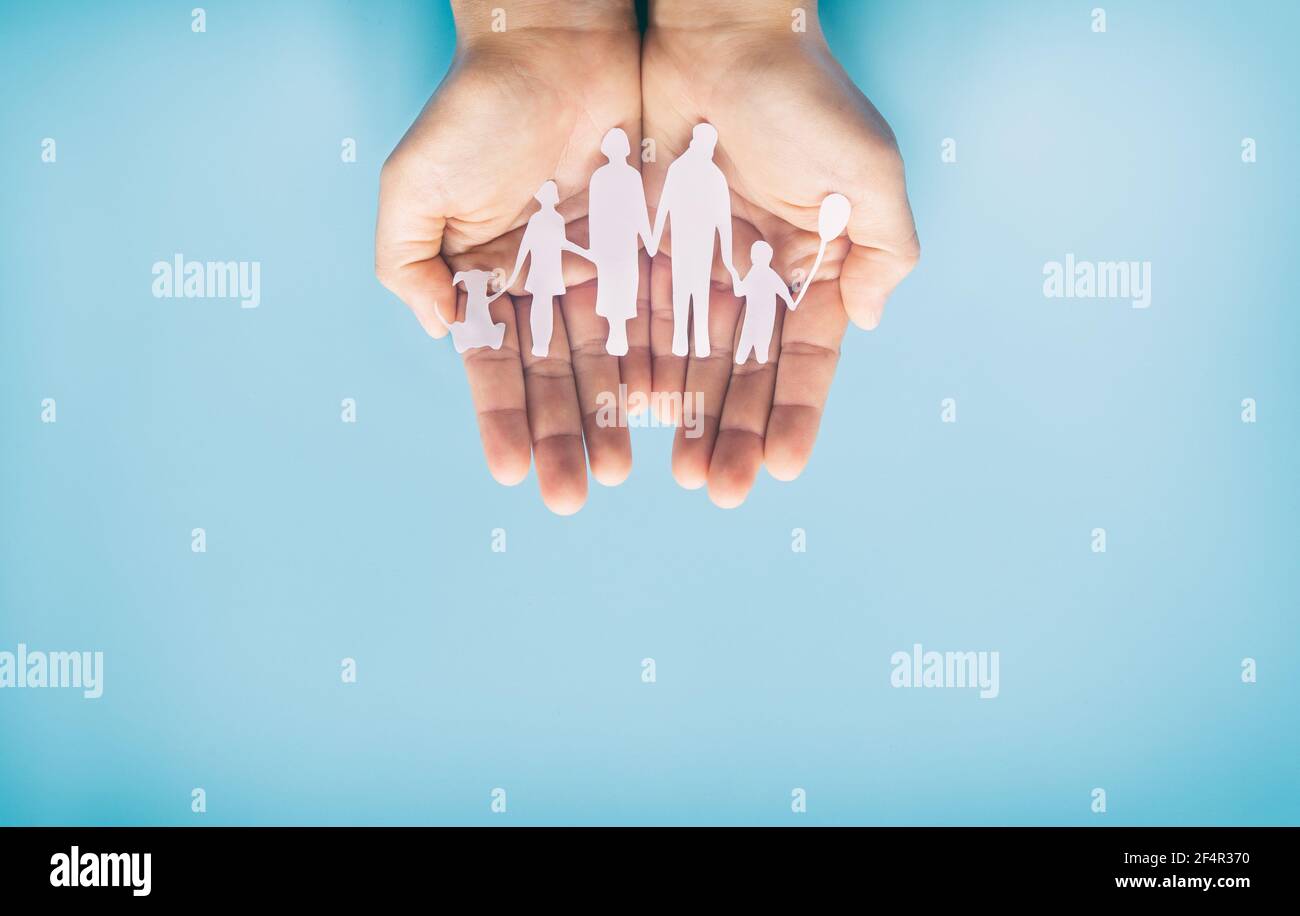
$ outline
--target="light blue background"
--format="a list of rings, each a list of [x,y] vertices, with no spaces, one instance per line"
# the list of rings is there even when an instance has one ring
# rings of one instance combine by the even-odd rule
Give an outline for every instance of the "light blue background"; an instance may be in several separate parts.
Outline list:
[[[727,513],[671,482],[667,430],[637,431],[633,477],[564,520],[543,510],[533,481],[501,489],[486,474],[460,362],[372,278],[377,169],[445,71],[454,41],[447,9],[430,2],[207,3],[207,34],[190,32],[190,3],[3,3],[0,29],[0,648],[104,650],[105,696],[90,702],[71,690],[0,690],[0,824],[834,823],[839,824],[1276,824],[1300,822],[1297,648],[1298,409],[1296,32],[1296,3],[828,2],[822,16],[833,48],[898,133],[925,255],[873,334],[851,331],[812,464],[794,484],[762,478],[744,507]],[[191,258],[261,260],[263,305],[152,298],[150,265],[179,251]],[[890,654],[918,642],[933,650],[999,650],[1002,694],[889,688]],[[1065,257],[1152,261],[1153,304],[1043,298],[1042,265]],[[509,813],[491,815],[489,792],[507,788]],[[357,658],[359,683],[340,683],[341,658]],[[339,422],[343,397],[358,399],[359,423]],[[1258,424],[1239,421],[1243,397],[1258,399]],[[40,162],[41,138],[58,140],[58,164]],[[359,162],[340,162],[341,138],[357,138]],[[794,786],[808,790],[808,814],[790,814]],[[193,526],[207,528],[208,553],[189,551]],[[1259,683],[1240,682],[1244,656],[1258,659]],[[944,397],[958,399],[958,423],[938,421]],[[1091,528],[1108,529],[1108,552],[1090,552]],[[44,397],[57,398],[58,424],[39,422]],[[189,811],[194,786],[207,789],[208,814]],[[1104,817],[1088,809],[1096,786],[1110,795]],[[957,139],[958,162],[940,163],[942,138]],[[1090,31],[1094,5],[1106,6],[1108,32]],[[508,529],[508,553],[489,551],[495,527]],[[1244,136],[1258,141],[1258,163],[1240,161]],[[645,656],[657,659],[658,683],[639,680]],[[807,529],[808,553],[790,551],[794,527]]]

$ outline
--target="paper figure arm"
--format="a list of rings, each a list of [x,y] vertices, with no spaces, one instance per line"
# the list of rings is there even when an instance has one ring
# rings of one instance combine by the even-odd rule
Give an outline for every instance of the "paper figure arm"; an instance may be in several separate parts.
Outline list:
[[[797,308],[797,304],[791,296],[788,288],[783,281],[779,281],[774,285],[777,294],[786,304],[788,308],[792,311]]]
[[[512,272],[509,278],[496,293],[489,297],[488,304],[505,294],[513,286],[519,275],[525,261],[530,251],[533,232],[533,224],[530,220],[521,239],[517,258]]]
[[[733,287],[740,282],[740,277],[733,263],[732,254],[732,226],[729,190],[722,173],[717,171],[718,184],[714,191],[717,195],[716,212],[719,217],[717,228],[722,262],[732,277]]]
[[[567,237],[561,241],[561,249],[567,250],[584,258],[594,263],[595,261],[594,257],[590,250],[586,249],[567,239]]]
[[[638,222],[638,232],[642,239],[648,254],[652,257],[657,253],[658,239],[650,224],[648,213],[648,209],[643,186],[638,173],[636,184],[637,193],[636,199]]]
[[[662,235],[668,219],[675,182],[674,164],[669,166],[661,193],[656,215],[655,223],[647,249],[656,253],[662,241]]]

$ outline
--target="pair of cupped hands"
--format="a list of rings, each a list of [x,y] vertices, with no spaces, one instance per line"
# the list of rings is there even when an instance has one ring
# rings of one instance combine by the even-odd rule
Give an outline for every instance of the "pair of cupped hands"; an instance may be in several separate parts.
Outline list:
[[[503,347],[468,350],[463,358],[489,471],[502,485],[522,482],[535,456],[541,499],[554,513],[572,514],[587,500],[587,469],[603,486],[619,485],[631,471],[632,453],[628,427],[598,423],[599,403],[625,386],[629,405],[648,404],[662,423],[679,423],[681,404],[697,405],[704,421],[676,430],[672,475],[686,489],[704,488],[719,507],[743,503],[763,465],[777,480],[795,479],[809,461],[849,320],[867,330],[878,326],[886,298],[917,262],[919,245],[905,189],[903,164],[891,129],[831,55],[816,19],[815,3],[805,4],[806,32],[795,29],[787,0],[651,0],[646,34],[639,31],[631,0],[519,0],[497,3],[453,0],[458,42],[451,70],[382,169],[376,244],[377,278],[409,306],[428,335],[441,339],[466,306],[450,282],[454,271],[512,265],[538,186],[555,179],[568,238],[586,247],[587,183],[603,159],[599,142],[610,127],[622,127],[642,171],[652,221],[667,167],[688,147],[694,125],[709,122],[720,135],[714,159],[730,185],[735,263],[744,273],[752,241],[762,238],[774,248],[773,268],[790,279],[807,272],[817,251],[818,205],[831,192],[844,194],[853,207],[846,235],[834,240],[798,311],[778,310],[772,361],[735,366],[732,356],[744,303],[732,293],[732,278],[715,255],[707,358],[672,354],[671,226],[653,259],[643,250],[637,314],[628,324],[629,351],[622,357],[606,353],[607,322],[595,314],[595,265],[575,256],[563,263],[567,293],[557,300],[549,356],[531,355],[530,298],[518,283],[492,304],[492,319],[507,325]]]

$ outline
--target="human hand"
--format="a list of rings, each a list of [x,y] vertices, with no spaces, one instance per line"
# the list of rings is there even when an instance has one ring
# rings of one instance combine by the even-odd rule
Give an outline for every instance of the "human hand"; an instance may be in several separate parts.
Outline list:
[[[586,237],[587,183],[602,159],[599,142],[609,127],[623,127],[635,151],[640,139],[639,34],[630,0],[576,0],[563,4],[516,0],[506,12],[505,31],[493,32],[491,5],[453,0],[458,36],[457,52],[448,75],[383,167],[376,238],[376,275],[410,307],[430,337],[445,337],[448,324],[464,317],[465,297],[451,286],[451,269],[511,269],[527,218],[537,209],[533,196],[547,178],[557,182],[568,236]],[[502,348],[466,350],[463,359],[489,471],[502,485],[522,482],[535,455],[541,498],[552,511],[566,515],[580,508],[587,496],[587,460],[596,479],[607,486],[622,482],[631,468],[629,430],[596,424],[596,399],[601,392],[650,390],[648,308],[628,323],[629,353],[620,359],[605,353],[606,323],[594,314],[594,269],[590,263],[565,258],[566,295],[559,298],[548,357],[531,355],[530,299],[519,282],[491,305],[492,320],[507,324]]]
[[[811,8],[805,33],[792,32],[789,4],[767,0],[719,0],[706,6],[686,0],[655,0],[642,54],[643,132],[658,145],[656,162],[644,166],[648,201],[657,204],[667,167],[687,146],[695,123],[712,123],[720,137],[714,159],[726,177],[731,191],[734,252],[747,259],[750,242],[762,236],[775,250],[772,266],[785,278],[810,266],[818,246],[817,218],[820,201],[832,191],[844,194],[853,206],[847,236],[833,241],[800,309],[789,316],[779,309],[774,338],[780,345],[774,361],[733,366],[732,352],[743,303],[721,285],[726,279],[716,259],[709,317],[711,352],[707,358],[672,356],[671,232],[653,263],[651,281],[653,384],[655,395],[682,393],[682,400],[654,397],[654,403],[673,404],[694,396],[704,412],[703,435],[690,439],[679,428],[672,463],[675,480],[688,489],[707,485],[711,500],[723,507],[739,506],[752,487],[761,464],[778,480],[794,479],[809,460],[849,319],[867,330],[877,326],[887,297],[917,261],[919,246],[905,189],[903,166],[891,129],[830,54]]]

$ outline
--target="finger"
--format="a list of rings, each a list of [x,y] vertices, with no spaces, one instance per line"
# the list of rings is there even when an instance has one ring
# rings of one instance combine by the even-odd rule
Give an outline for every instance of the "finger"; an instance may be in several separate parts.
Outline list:
[[[651,264],[649,331],[651,359],[652,409],[656,421],[667,425],[676,424],[680,418],[681,395],[686,376],[687,358],[672,354],[674,323],[672,287],[672,260],[667,254],[659,253],[653,259]]]
[[[919,243],[908,255],[857,246],[851,248],[841,270],[840,283],[841,293],[846,311],[855,324],[864,329],[871,330],[877,327],[882,317],[886,301],[896,287],[914,267],[919,256]]]
[[[423,328],[431,337],[440,338],[448,334],[447,325],[452,320],[455,298],[448,266],[440,255],[445,220],[440,214],[436,198],[431,201],[429,194],[412,194],[402,166],[391,160],[383,167],[376,229],[375,260],[376,276],[385,287],[397,295],[413,312]]]
[[[763,363],[757,362],[757,354],[750,356],[744,364],[733,368],[719,425],[719,429],[709,465],[707,484],[710,499],[721,508],[733,508],[740,505],[751,491],[764,458],[764,443],[772,407],[777,374],[776,352],[781,338],[784,306],[779,302],[773,332]]]
[[[771,475],[780,480],[791,480],[799,475],[809,460],[838,360],[840,345],[847,326],[847,318],[841,301],[838,283],[827,281],[810,285],[805,298],[797,310],[785,316],[780,345],[772,410],[768,421],[764,449],[764,461]]]
[[[639,277],[636,316],[627,322],[628,353],[619,359],[622,382],[627,386],[627,395],[630,415],[636,415],[648,408],[653,376],[650,339],[651,331],[651,260],[643,250],[639,257]]]
[[[874,329],[880,322],[886,301],[896,287],[913,269],[920,256],[919,241],[902,178],[900,165],[896,191],[882,199],[874,194],[872,206],[864,205],[861,199],[854,202],[847,233],[852,244],[840,272],[840,293],[846,311],[855,324],[866,330]]]
[[[606,321],[595,313],[596,286],[593,282],[569,288],[561,300],[561,311],[570,354],[591,471],[596,480],[607,487],[623,483],[630,471],[632,462],[630,436],[618,405],[626,402],[626,393],[620,394],[620,358],[609,354],[606,348],[608,327]],[[610,402],[615,405],[611,413]]]
[[[488,469],[494,479],[507,486],[516,485],[526,477],[530,466],[531,444],[526,407],[525,390],[514,306],[507,296],[491,303],[489,310],[494,323],[505,323],[506,328],[501,348],[497,351],[487,347],[468,350],[462,355]],[[467,297],[463,292],[459,298],[462,312]]]
[[[675,435],[671,471],[679,485],[687,489],[697,489],[706,483],[724,402],[728,397],[728,385],[732,374],[735,333],[743,302],[730,291],[714,284],[710,292],[708,311],[708,327],[711,353],[706,357],[696,356],[693,349],[689,358],[681,400],[682,420]]]
[[[532,295],[515,298],[516,314],[528,417],[540,491],[544,504],[558,515],[569,515],[581,508],[587,497],[587,468],[582,435],[582,420],[563,319],[558,306],[551,302],[535,305]],[[533,356],[534,337],[533,312],[535,307],[551,309],[552,330],[548,356]]]

